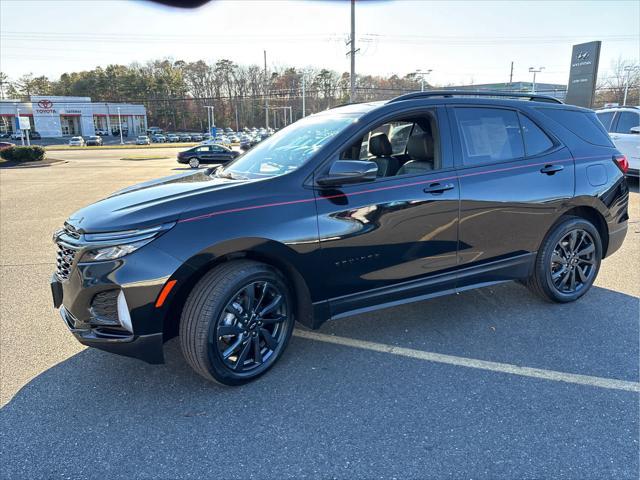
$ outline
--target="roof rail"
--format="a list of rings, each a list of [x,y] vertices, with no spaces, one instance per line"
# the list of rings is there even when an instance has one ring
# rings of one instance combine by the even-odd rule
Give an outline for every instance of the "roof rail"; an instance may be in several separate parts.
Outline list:
[[[564,104],[559,99],[545,95],[540,95],[533,93],[526,93],[503,91],[489,91],[485,90],[481,91],[461,90],[432,90],[421,92],[413,92],[393,98],[388,103],[412,99],[437,97],[450,98],[457,96],[470,96],[475,97],[479,96],[490,97],[521,98],[539,102]]]

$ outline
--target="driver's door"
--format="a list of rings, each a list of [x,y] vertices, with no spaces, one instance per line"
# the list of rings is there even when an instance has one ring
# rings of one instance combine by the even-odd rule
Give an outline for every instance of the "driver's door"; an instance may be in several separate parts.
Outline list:
[[[324,277],[332,315],[336,317],[349,311],[358,310],[372,304],[386,303],[430,293],[434,289],[431,277],[455,268],[457,255],[459,194],[458,181],[453,171],[453,161],[447,129],[434,109],[422,114],[430,117],[438,151],[435,169],[403,174],[402,170],[391,176],[381,177],[371,182],[328,188],[316,187],[319,235],[323,264],[318,273]],[[396,142],[393,149],[402,162],[411,161],[410,154],[398,150]],[[369,131],[392,132],[393,128],[377,124]],[[366,147],[352,145],[349,150],[366,152]],[[369,136],[367,132],[360,144],[365,144]],[[455,285],[452,274],[449,285],[453,289]],[[411,122],[415,119],[401,119]]]

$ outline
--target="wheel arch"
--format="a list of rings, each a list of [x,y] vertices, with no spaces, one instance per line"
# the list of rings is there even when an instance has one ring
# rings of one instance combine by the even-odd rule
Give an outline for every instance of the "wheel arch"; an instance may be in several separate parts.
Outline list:
[[[606,258],[609,241],[609,234],[606,220],[603,214],[598,209],[593,206],[587,205],[578,205],[572,207],[565,211],[558,221],[567,216],[574,216],[582,218],[592,223],[597,230],[600,236],[602,244],[602,251],[603,253],[602,258]]]
[[[221,264],[240,259],[250,259],[269,265],[277,270],[284,276],[292,291],[295,302],[295,320],[308,327],[313,328],[313,310],[310,290],[298,266],[298,254],[289,247],[279,242],[271,240],[253,238],[251,239],[233,240],[207,249],[189,258],[175,273],[172,278],[177,280],[176,291],[171,294],[168,304],[164,306],[163,332],[165,341],[177,335],[179,327],[182,309],[189,294],[198,281],[210,270]]]

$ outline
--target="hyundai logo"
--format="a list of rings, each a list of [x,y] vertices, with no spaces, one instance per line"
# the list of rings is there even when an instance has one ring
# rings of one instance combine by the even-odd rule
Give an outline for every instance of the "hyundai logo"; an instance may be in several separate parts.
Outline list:
[[[53,102],[49,100],[44,99],[39,101],[38,102],[38,106],[43,109],[51,109],[53,105]]]
[[[579,52],[577,55],[577,60],[586,60],[590,55],[590,53],[588,52]]]

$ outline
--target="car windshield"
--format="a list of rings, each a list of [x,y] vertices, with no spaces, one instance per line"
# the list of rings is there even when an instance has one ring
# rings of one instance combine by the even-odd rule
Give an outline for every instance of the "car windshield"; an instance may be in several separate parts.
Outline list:
[[[332,115],[324,114],[305,118],[296,122],[264,140],[252,149],[224,168],[217,171],[219,176],[229,176],[239,178],[262,178],[278,176],[294,171],[307,162],[311,156],[315,153],[329,140],[356,120],[357,116],[340,114]]]

